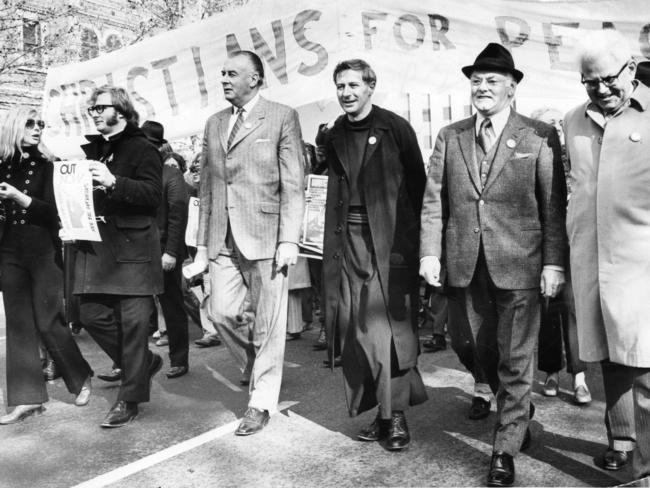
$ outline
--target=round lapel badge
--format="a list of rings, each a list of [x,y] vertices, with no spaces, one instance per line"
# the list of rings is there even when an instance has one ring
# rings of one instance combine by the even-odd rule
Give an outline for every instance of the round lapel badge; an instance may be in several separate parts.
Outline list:
[[[247,122],[247,123],[244,124],[244,128],[246,129],[250,129],[252,126],[252,124]]]
[[[377,142],[377,138],[374,136],[370,136],[368,140],[368,143],[372,145],[373,145]]]
[[[515,141],[512,139],[508,139],[506,143],[506,146],[511,149],[515,147],[516,145]]]
[[[631,141],[635,142],[639,142],[641,140],[641,136],[640,133],[636,132],[632,132],[629,137]]]

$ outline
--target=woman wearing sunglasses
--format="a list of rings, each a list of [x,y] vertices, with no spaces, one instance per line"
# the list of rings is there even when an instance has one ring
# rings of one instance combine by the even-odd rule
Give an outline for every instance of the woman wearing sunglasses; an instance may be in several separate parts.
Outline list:
[[[0,273],[6,319],[7,402],[9,407],[15,407],[12,412],[0,418],[0,424],[12,424],[43,410],[43,405],[48,399],[39,353],[39,337],[53,358],[70,392],[76,395],[75,404],[81,406],[89,402],[92,371],[63,321],[63,281],[61,251],[61,243],[58,237],[58,221],[53,190],[53,157],[40,140],[45,125],[32,108],[19,107],[8,112],[0,128],[0,218],[3,227],[0,239]]]

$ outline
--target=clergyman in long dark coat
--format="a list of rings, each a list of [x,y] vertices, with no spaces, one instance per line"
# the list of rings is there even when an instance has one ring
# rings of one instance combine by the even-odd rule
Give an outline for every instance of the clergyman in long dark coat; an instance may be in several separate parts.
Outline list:
[[[373,441],[387,439],[387,448],[400,451],[409,445],[410,438],[404,414],[407,407],[426,401],[427,395],[416,364],[419,350],[417,332],[419,216],[426,178],[422,158],[414,131],[405,119],[370,103],[377,76],[362,59],[340,62],[333,73],[339,101],[346,114],[337,120],[327,135],[325,146],[329,178],[326,208],[323,262],[326,328],[340,348],[349,414],[354,416],[379,405],[378,415],[373,423],[359,432],[359,440]]]

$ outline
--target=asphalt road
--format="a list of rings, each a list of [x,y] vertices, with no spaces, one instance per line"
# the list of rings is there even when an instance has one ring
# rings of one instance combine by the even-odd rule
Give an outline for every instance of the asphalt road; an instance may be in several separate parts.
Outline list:
[[[154,379],[151,402],[141,405],[139,418],[124,428],[103,430],[98,426],[116,398],[117,386],[94,379],[92,400],[86,407],[77,407],[60,379],[48,384],[50,399],[43,414],[14,425],[0,427],[0,488],[90,487],[109,486],[123,488],[235,487],[484,486],[491,453],[491,432],[496,416],[473,422],[466,415],[471,401],[472,381],[449,348],[442,352],[422,354],[419,365],[428,388],[429,401],[410,410],[407,415],[413,441],[406,452],[389,452],[380,443],[361,443],[354,437],[359,427],[373,420],[374,411],[353,419],[347,416],[340,369],[333,372],[323,366],[324,353],[311,350],[318,330],[305,332],[302,339],[288,343],[280,410],[261,433],[250,437],[235,437],[233,433],[246,408],[247,394],[239,387],[239,372],[225,347],[202,349],[191,346],[189,375],[169,381],[163,373],[169,366],[166,348],[150,347],[164,353],[165,367]],[[595,400],[586,408],[572,405],[570,392],[564,388],[556,399],[541,396],[541,384],[536,384],[534,399],[538,411],[532,423],[533,441],[531,449],[515,458],[518,486],[613,486],[631,480],[630,468],[615,473],[599,469],[598,462],[606,446],[603,394],[598,366],[589,369],[587,380]],[[82,351],[97,373],[108,370],[112,364],[84,331],[77,337]],[[5,406],[5,356],[4,315],[0,316],[0,401]],[[561,387],[570,388],[570,376],[561,376]],[[197,327],[191,326],[192,339],[200,335]]]

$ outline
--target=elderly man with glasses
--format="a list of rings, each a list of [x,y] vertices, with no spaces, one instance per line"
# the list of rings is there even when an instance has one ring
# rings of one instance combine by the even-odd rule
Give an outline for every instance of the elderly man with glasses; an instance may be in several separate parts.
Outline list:
[[[566,145],[571,169],[572,192],[568,207],[567,226],[571,252],[571,264],[577,319],[580,358],[585,361],[600,361],[602,369],[606,401],[605,421],[609,442],[603,464],[606,469],[618,470],[627,463],[628,452],[634,450],[634,475],[639,478],[650,474],[650,330],[648,323],[650,315],[650,155],[648,147],[650,140],[650,89],[634,79],[636,65],[625,39],[616,31],[606,30],[589,33],[578,45],[577,63],[589,100],[570,111],[565,118]]]

